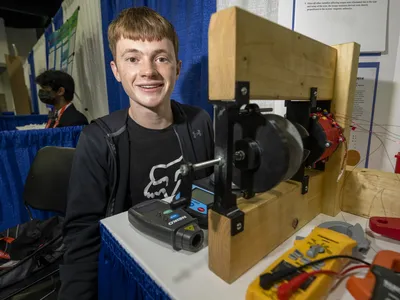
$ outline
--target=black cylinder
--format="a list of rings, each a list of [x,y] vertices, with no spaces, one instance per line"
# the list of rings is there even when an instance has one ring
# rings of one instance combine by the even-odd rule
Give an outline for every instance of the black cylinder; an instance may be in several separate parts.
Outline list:
[[[179,229],[176,233],[175,240],[175,244],[176,248],[192,252],[196,252],[202,248],[204,240],[204,233],[200,228],[197,223],[191,223]]]

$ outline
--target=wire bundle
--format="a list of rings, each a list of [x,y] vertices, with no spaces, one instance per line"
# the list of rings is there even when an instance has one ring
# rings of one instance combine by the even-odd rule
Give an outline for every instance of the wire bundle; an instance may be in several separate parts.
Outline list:
[[[278,288],[277,295],[279,300],[289,300],[292,295],[299,289],[301,285],[305,282],[311,277],[317,275],[328,275],[342,277],[346,275],[350,272],[357,269],[364,268],[369,268],[371,264],[359,258],[351,256],[343,255],[335,255],[316,260],[298,267],[287,270],[280,271],[275,273],[268,273],[260,275],[260,284],[264,289],[268,289],[272,287],[276,282],[284,280],[292,276],[299,271],[311,266],[316,265],[328,260],[335,259],[346,258],[355,261],[361,262],[363,265],[357,265],[349,268],[340,273],[328,270],[320,270],[309,272],[304,272],[292,278],[287,282],[280,284]]]

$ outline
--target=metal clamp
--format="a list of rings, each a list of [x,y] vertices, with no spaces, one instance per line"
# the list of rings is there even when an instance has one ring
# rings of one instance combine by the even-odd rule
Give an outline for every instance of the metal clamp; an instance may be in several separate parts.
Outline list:
[[[357,242],[357,247],[356,245],[355,251],[360,253],[364,253],[368,251],[370,247],[371,241],[365,238],[365,234],[363,229],[361,225],[357,223],[357,224],[353,225],[346,222],[340,221],[328,221],[330,222],[325,222],[317,226],[321,228],[326,228],[346,235],[353,239]]]

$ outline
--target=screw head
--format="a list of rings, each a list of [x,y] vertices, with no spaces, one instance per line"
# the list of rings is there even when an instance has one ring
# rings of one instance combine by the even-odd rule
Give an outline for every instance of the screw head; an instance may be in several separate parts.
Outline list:
[[[236,227],[238,231],[242,229],[242,223],[240,222],[238,223],[237,223]]]
[[[242,87],[241,90],[242,95],[246,95],[248,91],[246,87]]]
[[[325,145],[327,148],[331,146],[332,145],[328,142],[327,141]]]
[[[317,119],[317,117],[318,116],[314,115],[313,114],[312,119],[316,120],[314,119]]]
[[[295,230],[297,227],[299,222],[297,218],[293,219],[292,224],[292,226]]]
[[[307,186],[303,189],[306,191],[308,191],[308,187]]]

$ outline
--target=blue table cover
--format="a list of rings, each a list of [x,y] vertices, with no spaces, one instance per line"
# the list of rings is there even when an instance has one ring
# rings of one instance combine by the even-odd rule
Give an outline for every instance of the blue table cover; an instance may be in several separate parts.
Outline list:
[[[134,300],[166,300],[170,298],[139,265],[135,260],[118,242],[107,229],[103,224],[100,225],[101,239],[101,249],[99,259],[98,279],[99,293],[98,299],[111,300],[121,300],[125,299]]]

